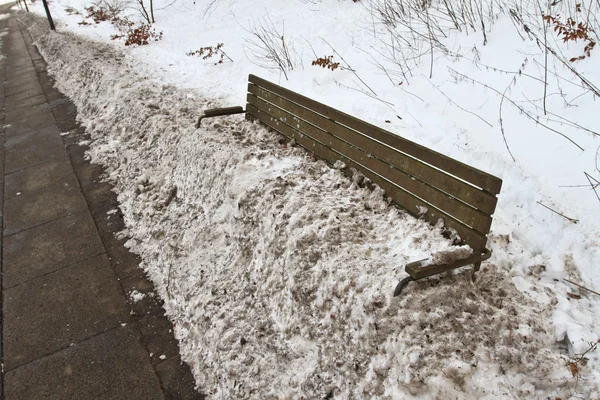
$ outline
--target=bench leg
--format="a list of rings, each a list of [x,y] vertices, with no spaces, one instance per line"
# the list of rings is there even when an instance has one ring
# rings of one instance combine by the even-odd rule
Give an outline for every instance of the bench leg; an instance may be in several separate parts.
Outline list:
[[[471,278],[473,282],[475,282],[475,278],[476,272],[477,272],[481,269],[480,268],[482,262],[479,262],[474,264],[474,269],[473,267]]]

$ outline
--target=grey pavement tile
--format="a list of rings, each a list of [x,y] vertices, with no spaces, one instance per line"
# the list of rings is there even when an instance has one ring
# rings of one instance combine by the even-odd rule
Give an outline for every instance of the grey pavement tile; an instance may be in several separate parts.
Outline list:
[[[39,83],[37,86],[32,84],[32,85],[19,91],[6,95],[6,100],[7,104],[15,104],[19,105],[25,102],[25,105],[30,105],[31,98],[40,98],[40,96],[44,96],[44,101],[45,99],[44,93]],[[40,105],[41,103],[35,103]]]
[[[90,163],[90,161],[85,159],[85,152],[90,148],[85,145],[72,144],[67,146],[67,150],[81,187],[85,194],[88,205],[94,215],[96,208],[100,207],[99,212],[108,211],[117,207],[116,193],[112,191],[113,185],[107,182],[102,182],[102,175],[105,171],[101,165]],[[74,135],[66,135],[65,142],[68,140],[78,141],[83,139]],[[113,204],[106,210],[102,209],[102,205],[111,200]],[[104,218],[107,215],[99,215]]]
[[[54,131],[58,133],[58,129],[54,120],[54,116],[46,103],[42,105],[36,106],[31,109],[25,109],[18,113],[6,113],[5,120],[6,136],[9,138],[27,133],[33,130],[44,129],[52,129],[52,127],[56,128]]]
[[[165,313],[162,300],[155,294],[153,283],[148,279],[143,271],[139,268],[138,272],[129,277],[121,279],[121,284],[125,292],[128,296],[133,290],[145,295],[145,297],[136,302],[130,302],[131,309],[137,316],[153,316],[162,317]]]
[[[115,234],[125,229],[125,225],[122,212],[119,208],[116,196],[112,199],[96,205],[89,204],[100,236],[117,274],[121,279],[133,276],[138,276],[144,273],[140,267],[141,260],[139,256],[130,252],[124,245],[128,239],[127,237],[117,238]],[[112,210],[117,210],[109,215],[106,213]]]
[[[6,112],[8,113],[18,111],[34,106],[43,104],[47,103],[44,94],[39,94],[34,96],[21,99],[13,101],[15,102],[10,102],[6,103]]]
[[[179,348],[177,340],[173,337],[172,330],[173,326],[166,316],[145,315],[139,320],[140,330],[143,338],[143,342],[148,351],[153,354],[152,362],[156,367],[173,358],[179,357]]]
[[[198,392],[195,388],[195,382],[189,366],[181,361],[179,354],[175,357],[169,358],[163,363],[156,367],[156,372],[161,382],[164,391],[167,395],[167,398],[171,400],[201,400],[206,399],[204,395]]]
[[[61,161],[57,160],[22,170],[6,176],[5,180],[4,229],[5,236],[48,222],[73,213],[87,209],[87,205],[69,160]]]
[[[22,75],[24,76],[14,78],[6,81],[5,86],[7,92],[13,92],[19,89],[24,85],[32,85],[36,83],[39,84],[38,80],[35,75]],[[32,83],[29,82],[34,82]]]
[[[55,118],[56,123],[58,127],[61,132],[70,131],[78,128],[78,124],[76,120],[77,111],[76,106],[72,103],[70,99],[66,98],[58,100],[51,103],[50,106]]]
[[[39,125],[44,127],[36,127],[32,128],[23,126],[19,124],[11,125],[6,128],[5,148],[7,153],[13,151],[25,150],[31,147],[53,147],[64,144],[63,143],[58,130],[55,124],[48,125],[46,121],[40,120]]]
[[[98,400],[119,400],[142,399],[147,400],[164,399],[158,379],[149,362],[147,353],[139,341],[139,336],[133,328],[128,326],[109,331],[72,347],[19,368],[6,374],[5,383],[6,400],[56,400],[75,399]]]
[[[54,124],[54,117],[48,104],[41,104],[19,109],[18,112],[10,112],[6,111],[5,116],[7,126],[15,126],[13,127],[24,126],[26,127],[31,125],[39,126],[38,120],[48,121],[48,124]],[[34,121],[33,125],[30,121]]]
[[[3,285],[7,288],[48,273],[75,262],[103,253],[105,250],[89,212],[85,211],[78,214],[71,215],[18,233],[4,238],[3,271]]]
[[[35,81],[34,79],[21,80],[17,83],[13,84],[8,81],[6,85],[6,89],[5,93],[7,102],[16,100],[21,99],[35,95],[43,94],[42,88],[36,77]]]
[[[37,85],[37,88],[34,84],[32,86],[21,91],[17,91],[16,93],[8,94],[6,96],[6,100],[7,104],[16,104],[18,108],[23,105],[24,106],[28,106],[32,104],[42,104],[42,102],[37,103],[37,99],[41,99],[41,95],[45,101],[45,96],[41,86]],[[35,98],[35,103],[30,103],[33,102],[32,98]]]
[[[115,276],[107,256],[103,254],[76,263],[70,266],[26,282],[4,291],[3,317],[4,321],[3,343],[4,347],[4,366],[7,371],[62,349],[132,320],[122,290]]]
[[[31,64],[23,67],[15,68],[10,68],[8,65],[6,68],[6,79],[8,80],[25,75],[36,75],[36,71],[34,66],[32,62]]]
[[[30,167],[36,166],[51,161],[68,159],[68,156],[64,147],[61,143],[50,147],[37,145],[21,149],[14,149],[6,153],[5,169],[5,173],[8,174]]]

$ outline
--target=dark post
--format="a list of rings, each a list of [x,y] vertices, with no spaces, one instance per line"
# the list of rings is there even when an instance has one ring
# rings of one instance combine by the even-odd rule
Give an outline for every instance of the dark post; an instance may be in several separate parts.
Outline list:
[[[50,26],[51,30],[55,30],[55,26],[51,15],[48,7],[47,0],[43,0],[43,3],[45,10]]]
[[[25,6],[27,12],[29,12],[28,6],[26,2],[26,0],[23,0],[23,2]]]

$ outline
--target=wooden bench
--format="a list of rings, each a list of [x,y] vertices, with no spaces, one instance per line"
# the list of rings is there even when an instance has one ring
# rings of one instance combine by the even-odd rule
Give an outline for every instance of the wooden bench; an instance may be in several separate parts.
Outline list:
[[[246,119],[255,119],[297,143],[316,156],[332,164],[340,159],[346,166],[345,171],[349,172],[354,168],[383,189],[396,204],[415,216],[436,225],[441,218],[446,233],[460,236],[459,244],[467,244],[474,250],[468,257],[444,263],[431,263],[427,259],[407,264],[405,270],[410,276],[401,281],[396,288],[395,295],[399,294],[409,282],[472,264],[477,272],[482,261],[490,257],[491,253],[486,247],[487,239],[502,183],[501,179],[339,111],[258,77],[250,74],[248,89],[246,111],[239,107],[208,110],[197,120],[199,128],[202,118],[246,112]]]

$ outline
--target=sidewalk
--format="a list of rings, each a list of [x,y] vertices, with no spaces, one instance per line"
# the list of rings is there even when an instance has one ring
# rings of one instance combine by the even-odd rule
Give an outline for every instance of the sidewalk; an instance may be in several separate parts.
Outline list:
[[[3,399],[190,399],[203,398],[194,389],[194,381],[188,366],[181,363],[178,348],[160,302],[153,295],[134,303],[128,294],[133,290],[152,295],[153,286],[138,267],[139,259],[127,251],[123,245],[126,240],[117,240],[113,234],[123,229],[123,220],[110,185],[98,182],[103,169],[84,160],[85,147],[76,144],[85,138],[85,131],[75,122],[76,110],[73,104],[53,87],[52,79],[47,75],[45,62],[31,43],[30,36],[14,16],[0,21],[0,30],[9,32],[2,39],[2,57],[0,67],[0,133],[3,146],[0,152],[0,202],[1,218],[2,340],[0,349],[3,365],[1,386]],[[0,13],[8,13],[11,6],[1,6]]]

